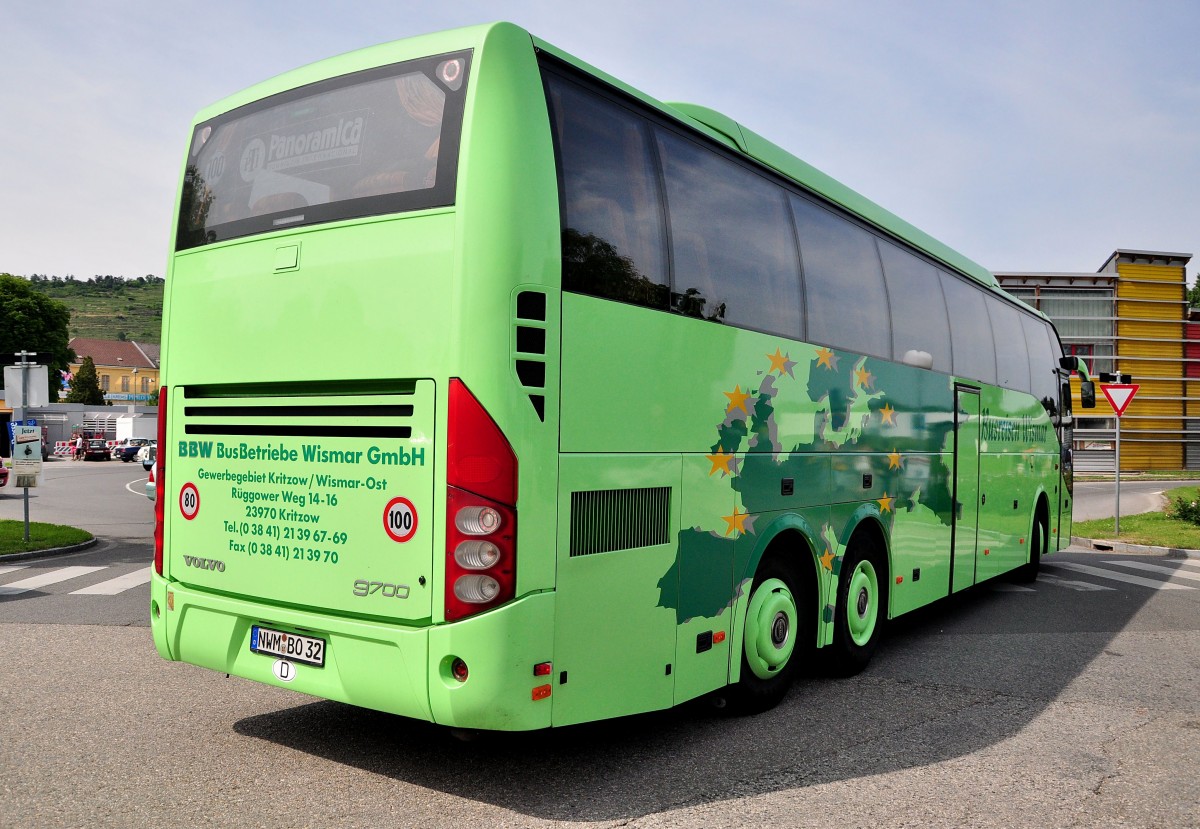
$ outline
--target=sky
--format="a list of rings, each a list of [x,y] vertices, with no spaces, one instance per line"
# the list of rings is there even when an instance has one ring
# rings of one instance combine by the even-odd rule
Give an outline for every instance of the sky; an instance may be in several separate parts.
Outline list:
[[[1195,37],[1200,28],[1200,3],[1190,0],[1056,0],[976,2],[821,0],[714,2],[707,0],[531,0],[476,2],[210,0],[202,4],[160,0],[0,0],[0,116],[0,273],[89,276],[165,276],[176,187],[194,113],[238,90],[307,63],[389,40],[498,19],[509,20],[660,100],[693,102],[719,110],[995,272],[1093,272],[1118,248],[1196,254],[1187,282],[1200,271],[1200,63]]]

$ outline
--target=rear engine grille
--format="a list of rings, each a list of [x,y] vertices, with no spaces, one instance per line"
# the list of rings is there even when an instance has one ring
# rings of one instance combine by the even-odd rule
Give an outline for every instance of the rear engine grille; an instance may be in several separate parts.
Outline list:
[[[569,553],[571,557],[660,545],[668,542],[670,525],[670,487],[573,492],[571,498],[571,532]]]

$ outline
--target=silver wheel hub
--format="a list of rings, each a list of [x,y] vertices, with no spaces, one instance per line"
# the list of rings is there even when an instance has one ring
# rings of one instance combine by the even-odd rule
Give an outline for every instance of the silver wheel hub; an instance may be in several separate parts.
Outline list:
[[[786,641],[789,631],[789,622],[787,616],[783,612],[779,612],[775,616],[772,623],[771,634],[771,638],[772,642],[776,648],[781,648]]]

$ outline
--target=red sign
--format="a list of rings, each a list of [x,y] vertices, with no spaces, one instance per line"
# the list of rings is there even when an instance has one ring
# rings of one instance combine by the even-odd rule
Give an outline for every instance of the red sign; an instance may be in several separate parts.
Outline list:
[[[392,539],[400,544],[408,541],[414,536],[417,529],[417,511],[411,501],[403,497],[397,497],[390,500],[386,506],[383,515],[383,522],[385,530]]]
[[[1114,411],[1117,417],[1121,417],[1140,387],[1138,384],[1101,384],[1101,389]]]

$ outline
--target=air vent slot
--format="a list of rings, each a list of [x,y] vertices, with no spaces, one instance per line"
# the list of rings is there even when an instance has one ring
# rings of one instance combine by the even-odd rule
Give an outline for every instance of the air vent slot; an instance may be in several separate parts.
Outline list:
[[[670,524],[670,487],[572,492],[571,499],[571,530],[569,555],[573,557],[659,545],[668,543]]]
[[[356,394],[336,397],[329,393],[336,387],[303,386],[287,388],[266,386],[216,387],[186,387],[183,427],[184,434],[222,436],[398,439],[411,439],[418,401],[411,383],[404,386],[393,384],[392,389],[401,389],[399,394]],[[240,392],[253,391],[256,396],[236,396]],[[343,384],[342,389],[354,388]]]
[[[530,400],[540,420],[544,422],[545,417],[546,357],[547,334],[546,329],[546,314],[547,302],[545,294],[533,291],[521,291],[516,298],[516,313],[514,363],[517,378]]]

